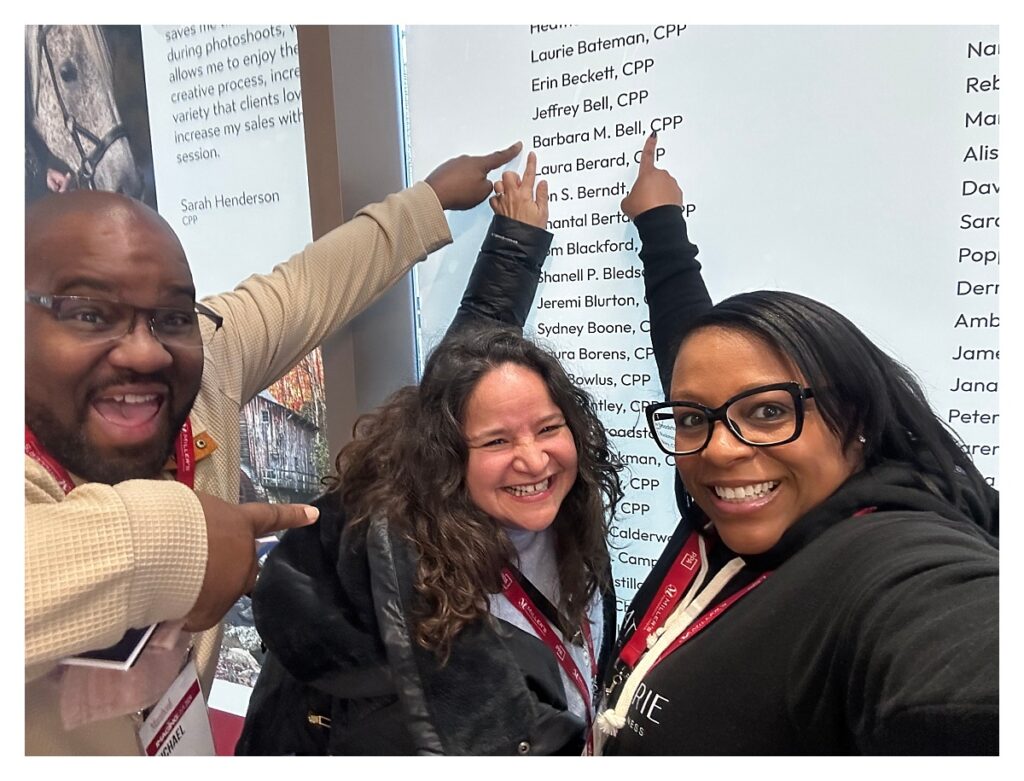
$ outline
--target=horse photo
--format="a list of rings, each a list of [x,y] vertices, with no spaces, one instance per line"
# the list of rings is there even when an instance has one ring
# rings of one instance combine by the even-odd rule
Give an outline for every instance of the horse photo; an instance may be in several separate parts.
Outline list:
[[[25,27],[26,59],[26,200],[32,200],[50,191],[60,192],[70,189],[94,189],[118,192],[141,200],[152,188],[137,160],[116,98],[115,71],[107,39],[101,27],[78,25],[41,25]],[[148,122],[144,138],[137,140],[148,144]],[[137,67],[141,73],[141,48]]]

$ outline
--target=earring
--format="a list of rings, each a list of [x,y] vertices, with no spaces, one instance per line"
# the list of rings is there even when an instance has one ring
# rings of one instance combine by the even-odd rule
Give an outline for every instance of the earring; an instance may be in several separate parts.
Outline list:
[[[866,438],[862,435],[858,435],[857,439],[860,444],[862,444],[862,445],[866,443]]]

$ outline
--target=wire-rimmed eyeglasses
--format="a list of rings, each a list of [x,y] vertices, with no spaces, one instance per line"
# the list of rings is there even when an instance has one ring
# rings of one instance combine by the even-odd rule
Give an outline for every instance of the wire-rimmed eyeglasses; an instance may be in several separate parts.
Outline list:
[[[750,389],[734,396],[717,408],[711,408],[692,401],[670,401],[647,405],[646,412],[649,427],[655,441],[665,453],[676,456],[696,454],[704,450],[711,441],[715,422],[721,420],[740,441],[755,447],[766,447],[788,443],[798,438],[802,430],[804,415],[804,401],[813,397],[813,390],[794,382],[772,384]]]
[[[118,301],[80,296],[50,295],[25,291],[25,301],[49,310],[58,323],[84,341],[95,343],[115,341],[131,333],[141,312],[153,337],[167,347],[190,349],[202,348],[202,341],[199,323],[199,314],[213,321],[216,330],[222,326],[223,318],[201,303],[195,303],[193,309],[165,307],[139,307]]]

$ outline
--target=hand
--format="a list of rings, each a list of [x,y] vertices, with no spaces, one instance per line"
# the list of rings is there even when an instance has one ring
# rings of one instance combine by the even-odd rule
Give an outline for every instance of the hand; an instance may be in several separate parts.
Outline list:
[[[490,171],[511,161],[520,151],[522,147],[521,142],[517,142],[510,147],[487,155],[477,156],[463,155],[449,160],[439,166],[424,179],[433,189],[443,209],[466,210],[475,207],[492,193],[492,185],[487,176]]]
[[[683,205],[683,194],[675,179],[666,171],[655,167],[655,154],[657,146],[657,136],[653,131],[646,141],[642,151],[637,178],[630,191],[620,204],[621,211],[632,220],[640,214],[662,205]]]
[[[522,179],[515,171],[507,171],[502,174],[502,179],[494,184],[495,195],[490,198],[489,203],[495,213],[544,229],[548,227],[548,185],[545,179],[536,184],[536,198],[533,193],[536,173],[536,154],[529,152]]]
[[[48,167],[46,175],[47,188],[51,191],[60,193],[68,191],[72,179],[71,174],[62,172]]]
[[[252,503],[237,505],[225,502],[211,495],[197,492],[206,519],[208,554],[205,576],[197,601],[185,619],[185,629],[194,632],[204,630],[216,625],[240,596],[250,591],[254,585],[257,571],[256,538],[266,536],[274,531],[307,525],[315,521],[319,514],[316,508],[303,505]]]

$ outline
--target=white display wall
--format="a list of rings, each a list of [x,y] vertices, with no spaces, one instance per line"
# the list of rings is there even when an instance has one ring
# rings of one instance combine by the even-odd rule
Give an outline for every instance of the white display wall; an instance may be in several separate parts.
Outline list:
[[[525,153],[511,165],[521,171],[526,151],[535,150],[550,188],[550,228],[556,235],[527,331],[553,347],[579,383],[592,392],[629,468],[627,495],[616,522],[613,564],[619,600],[629,601],[676,523],[671,471],[647,433],[641,406],[662,396],[648,340],[636,231],[617,210],[636,174],[636,155],[651,129],[659,130],[659,165],[673,173],[683,189],[689,226],[713,300],[746,290],[778,287],[810,295],[840,310],[920,377],[938,414],[954,428],[990,483],[997,485],[999,446],[999,40],[997,27],[698,27],[683,25],[638,26],[407,27],[408,151],[414,180],[457,151],[486,152],[522,139]],[[442,334],[458,302],[491,213],[486,206],[452,217],[455,244],[417,272],[423,343],[428,349]]]

